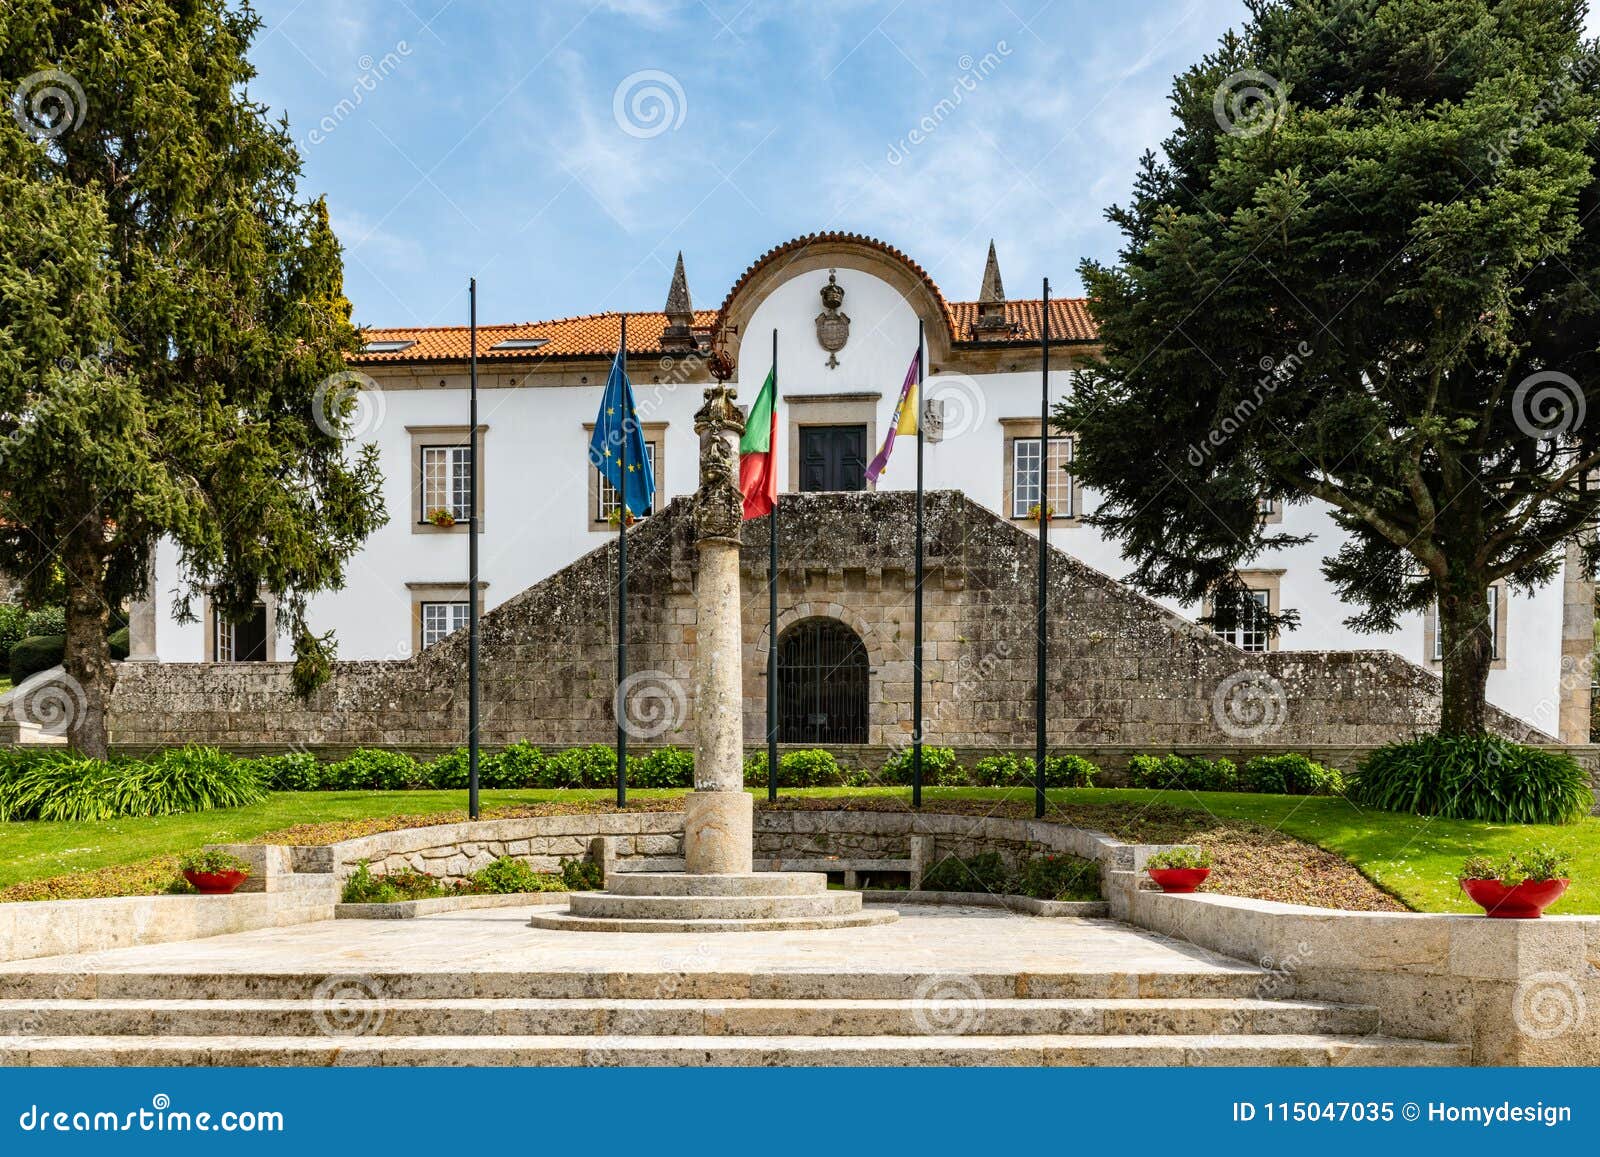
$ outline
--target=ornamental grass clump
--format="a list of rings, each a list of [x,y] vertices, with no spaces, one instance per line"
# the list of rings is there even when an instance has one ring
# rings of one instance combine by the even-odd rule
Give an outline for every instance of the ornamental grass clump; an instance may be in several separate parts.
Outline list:
[[[1384,746],[1369,754],[1358,767],[1347,788],[1347,797],[1358,805],[1409,814],[1504,823],[1561,824],[1576,822],[1588,814],[1595,800],[1586,774],[1572,757],[1488,735],[1433,735]]]

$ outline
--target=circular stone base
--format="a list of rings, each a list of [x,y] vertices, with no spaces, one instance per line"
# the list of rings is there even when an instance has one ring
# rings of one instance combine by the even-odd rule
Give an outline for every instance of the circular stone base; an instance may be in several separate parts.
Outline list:
[[[864,911],[859,891],[829,891],[824,873],[739,872],[707,874],[669,873],[628,873],[615,875],[607,892],[573,894],[567,913],[538,913],[529,921],[533,927],[587,931],[661,932],[801,930],[864,926],[891,922],[899,917],[891,910]]]
[[[565,913],[538,914],[530,920],[530,927],[575,931],[641,933],[702,933],[792,931],[863,927],[891,923],[898,919],[898,913],[891,910],[873,910],[842,915],[764,919],[656,919],[583,917]]]

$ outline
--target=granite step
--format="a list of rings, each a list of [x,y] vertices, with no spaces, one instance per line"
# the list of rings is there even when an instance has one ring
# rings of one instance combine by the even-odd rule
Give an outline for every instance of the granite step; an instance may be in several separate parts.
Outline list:
[[[1452,1066],[1468,1062],[1468,1046],[1370,1036],[1313,1033],[1257,1035],[1105,1035],[777,1037],[668,1036],[664,1037],[568,1036],[360,1036],[321,1038],[228,1036],[65,1036],[0,1041],[0,1066],[379,1066],[929,1066]]]
[[[971,999],[1096,999],[1257,997],[1269,975],[1248,965],[1231,967],[1196,963],[1193,969],[1005,972],[796,970],[790,971],[501,971],[479,970],[395,972],[101,971],[0,970],[0,1000],[308,1000],[333,994],[343,999],[574,999],[655,999],[668,992],[676,999],[860,1000],[873,999],[901,1000],[955,993]]]
[[[571,914],[576,917],[604,919],[678,920],[771,920],[838,915],[862,911],[862,901],[859,892],[823,891],[809,893],[747,896],[735,895],[654,895],[604,892],[574,895],[571,900]]]
[[[0,1037],[175,1036],[308,1037],[347,1032],[395,1037],[446,1036],[812,1036],[1047,1035],[1368,1034],[1378,1029],[1376,1008],[1322,1002],[1241,998],[1098,999],[963,999],[949,992],[928,999],[862,1000],[526,999],[352,1000],[333,1004],[311,1000],[84,1000],[0,1001]]]

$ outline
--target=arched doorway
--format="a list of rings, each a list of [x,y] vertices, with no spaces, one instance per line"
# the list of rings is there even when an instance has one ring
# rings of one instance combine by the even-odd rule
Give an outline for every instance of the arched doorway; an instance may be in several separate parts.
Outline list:
[[[777,665],[778,741],[792,743],[841,744],[867,742],[869,665],[868,653],[860,637],[846,624],[830,618],[809,618],[793,625],[779,637]]]

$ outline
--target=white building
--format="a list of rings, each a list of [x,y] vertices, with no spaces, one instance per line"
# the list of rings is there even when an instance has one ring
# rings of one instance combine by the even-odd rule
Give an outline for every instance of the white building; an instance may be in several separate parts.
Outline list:
[[[776,247],[751,265],[716,310],[692,310],[680,264],[665,311],[627,314],[630,375],[650,440],[660,500],[694,492],[698,451],[691,416],[700,403],[711,342],[736,362],[735,382],[747,403],[768,373],[775,330],[780,394],[779,485],[785,490],[862,488],[864,466],[879,446],[923,323],[929,356],[927,398],[942,410],[942,433],[925,447],[926,486],[956,489],[1025,526],[1038,497],[1041,302],[1005,299],[992,249],[979,301],[950,302],[915,261],[884,243],[856,234],[817,234]],[[379,446],[390,520],[350,564],[347,588],[312,600],[313,626],[335,629],[342,659],[400,659],[466,622],[468,333],[464,327],[372,330],[354,367],[367,377],[357,436]],[[623,317],[609,313],[479,328],[482,602],[486,610],[564,566],[613,535],[611,495],[588,464],[586,446]],[[1488,684],[1491,702],[1570,742],[1588,741],[1588,676],[1562,678],[1564,614],[1569,657],[1592,650],[1593,590],[1569,560],[1567,579],[1532,594],[1496,591],[1497,659]],[[1342,622],[1349,613],[1321,574],[1320,561],[1337,548],[1339,532],[1324,508],[1300,505],[1273,514],[1289,532],[1315,536],[1309,545],[1282,550],[1243,577],[1272,609],[1298,609],[1301,625],[1293,633],[1235,632],[1234,641],[1246,649],[1389,648],[1415,663],[1438,668],[1431,616],[1415,616],[1388,636],[1357,635]],[[134,614],[133,657],[169,661],[271,661],[289,656],[266,602],[249,624],[221,624],[207,607],[197,623],[181,624],[171,614],[177,563],[169,550],[158,553],[154,605]],[[1079,520],[1097,501],[1054,469],[1049,474],[1052,544],[1114,577],[1129,569],[1115,545]],[[1060,398],[1070,387],[1070,372],[1095,347],[1092,323],[1081,298],[1051,302],[1051,393]],[[915,486],[914,446],[903,441],[877,486],[900,490]],[[1072,455],[1072,438],[1055,438],[1049,450],[1053,463]],[[828,309],[822,291],[832,283],[844,292],[836,312]],[[830,352],[821,340],[844,329],[844,343]]]

